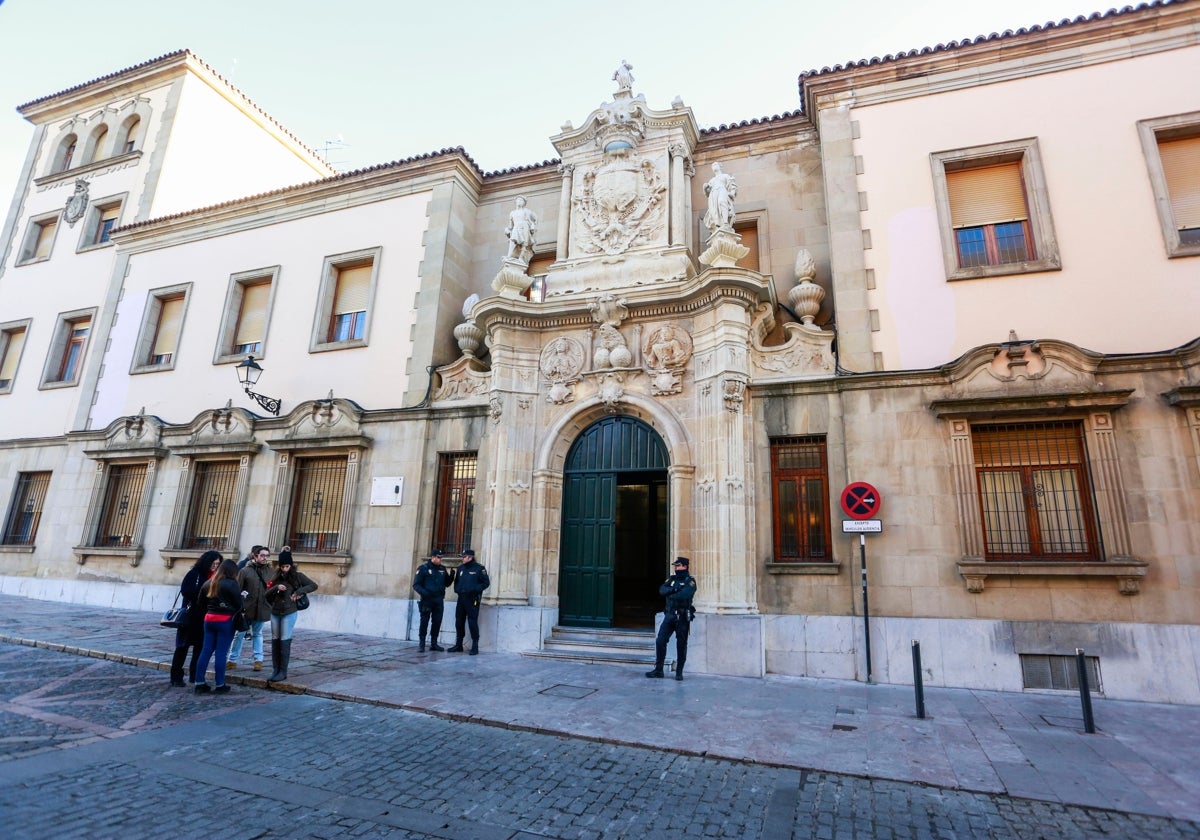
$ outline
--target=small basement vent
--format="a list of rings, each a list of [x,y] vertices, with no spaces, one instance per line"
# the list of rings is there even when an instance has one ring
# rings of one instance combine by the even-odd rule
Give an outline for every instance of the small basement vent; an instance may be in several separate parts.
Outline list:
[[[1024,689],[1077,690],[1079,686],[1075,656],[1059,655],[1021,654],[1021,660]],[[1089,687],[1093,691],[1101,693],[1099,665],[1099,657],[1085,657],[1088,674]]]

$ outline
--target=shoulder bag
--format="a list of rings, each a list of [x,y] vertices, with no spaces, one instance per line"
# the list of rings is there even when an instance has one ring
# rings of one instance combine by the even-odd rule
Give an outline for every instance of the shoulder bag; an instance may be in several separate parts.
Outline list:
[[[185,626],[188,621],[188,614],[190,605],[185,601],[181,603],[181,593],[177,593],[174,605],[164,613],[160,621],[160,626],[171,628],[179,628]]]

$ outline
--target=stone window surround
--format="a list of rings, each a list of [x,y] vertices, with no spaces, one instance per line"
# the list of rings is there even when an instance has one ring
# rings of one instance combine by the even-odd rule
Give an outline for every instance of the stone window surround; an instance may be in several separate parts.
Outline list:
[[[310,353],[333,351],[368,346],[375,307],[375,298],[378,285],[382,250],[382,246],[369,248],[328,256],[324,259],[309,349]],[[364,264],[371,261],[372,269],[362,338],[335,342],[328,340],[335,295],[337,290],[338,270]]]
[[[737,205],[734,220],[735,227],[739,225],[747,226],[752,224],[758,229],[759,273],[766,275],[772,274],[767,205],[765,201],[755,201]],[[709,238],[709,234],[703,223],[703,217],[706,210],[706,205],[696,214],[694,228],[697,243],[704,243]]]
[[[46,390],[76,386],[79,382],[95,328],[95,321],[98,309],[93,307],[59,313],[38,390]],[[74,378],[67,380],[50,379],[56,376],[63,362],[63,355],[66,351],[74,324],[85,319],[90,320],[92,325],[81,352],[79,365]]]
[[[189,282],[150,290],[147,294],[147,302],[144,308],[143,315],[129,370],[130,375],[174,370],[178,357],[179,343],[182,339],[187,313],[192,283]],[[164,301],[182,296],[183,304],[176,347],[169,362],[158,364],[148,364],[149,354],[157,337],[159,323]]]
[[[1000,396],[939,400],[932,402],[931,409],[940,419],[947,420],[954,486],[958,502],[959,527],[963,556],[956,566],[970,593],[983,593],[988,576],[1007,577],[1030,576],[1057,577],[1114,577],[1122,595],[1137,595],[1149,564],[1133,556],[1125,501],[1125,489],[1119,467],[1112,413],[1128,403],[1133,390],[1117,390],[1032,395],[1013,398]],[[983,532],[971,437],[971,424],[996,421],[1029,422],[1066,419],[1082,421],[1096,505],[1096,523],[1103,542],[1105,560],[1085,562],[1055,561],[986,561],[983,549]]]
[[[20,355],[17,360],[12,382],[8,387],[0,387],[0,395],[11,393],[13,385],[20,370],[20,366],[27,346],[30,328],[32,322],[31,318],[17,320],[0,323],[0,366],[4,362],[6,353],[8,349],[12,334],[24,330],[25,340],[22,344]]]
[[[1165,117],[1138,121],[1137,126],[1148,171],[1168,258],[1174,258],[1200,255],[1200,243],[1185,245],[1181,241],[1171,205],[1171,201],[1159,152],[1159,141],[1184,138],[1200,135],[1200,111]]]
[[[24,266],[48,261],[51,257],[54,245],[62,225],[60,219],[61,209],[30,217],[14,267]],[[51,241],[50,251],[46,256],[40,257],[35,256],[37,244],[41,229],[49,222],[54,222],[54,230]]]
[[[353,561],[352,542],[354,531],[354,516],[357,510],[359,490],[359,476],[365,451],[370,447],[371,439],[360,435],[309,440],[301,439],[282,439],[267,441],[267,445],[278,452],[275,469],[274,500],[267,544],[283,547],[287,542],[293,502],[296,457],[346,457],[347,463],[339,531],[339,547],[335,553],[322,553],[292,552],[299,562],[320,565],[334,565],[339,576],[346,576]]]
[[[86,222],[83,226],[76,252],[81,253],[113,246],[111,241],[97,243],[91,242],[96,236],[101,220],[102,213],[114,207],[118,207],[118,213],[114,228],[121,225],[121,215],[124,211],[127,202],[128,192],[122,192],[92,201],[87,212]]]
[[[230,275],[226,297],[213,360],[213,365],[238,363],[245,358],[245,354],[234,352],[234,340],[239,323],[245,287],[265,282],[270,284],[261,347],[255,358],[260,360],[266,358],[267,340],[281,266],[275,266],[235,273]]]
[[[125,557],[131,566],[138,566],[144,552],[143,544],[154,488],[158,462],[168,454],[166,449],[155,446],[126,450],[102,450],[84,451],[87,455],[96,461],[96,477],[86,516],[84,529],[80,544],[71,548],[78,563],[83,566],[90,557]],[[128,465],[145,463],[147,471],[139,506],[135,531],[131,545],[124,547],[90,546],[99,526],[113,465]]]
[[[1061,270],[1061,261],[1051,215],[1047,187],[1037,138],[1027,138],[981,146],[930,153],[930,159],[939,232],[947,280],[957,280]],[[1030,228],[1037,260],[963,268],[959,266],[957,243],[952,226],[946,175],[947,170],[969,169],[1016,161],[1021,161]]]
[[[234,494],[227,547],[222,553],[242,555],[236,548],[239,542],[248,493],[250,473],[253,457],[261,449],[258,443],[206,445],[172,449],[171,454],[181,456],[180,473],[167,547],[158,550],[165,568],[170,569],[177,560],[185,560],[194,563],[205,550],[182,548],[186,532],[187,519],[196,487],[197,472],[192,467],[201,462],[239,460],[239,470]]]

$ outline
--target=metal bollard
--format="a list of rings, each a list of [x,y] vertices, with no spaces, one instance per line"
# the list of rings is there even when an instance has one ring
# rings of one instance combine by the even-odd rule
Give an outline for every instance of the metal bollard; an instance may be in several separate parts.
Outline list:
[[[914,679],[914,686],[917,718],[922,719],[926,718],[924,699],[920,647],[919,640],[912,640],[912,652]]]
[[[1084,650],[1076,647],[1076,662],[1080,695],[1085,732],[1091,734],[1096,733],[1091,700],[1087,665]]]

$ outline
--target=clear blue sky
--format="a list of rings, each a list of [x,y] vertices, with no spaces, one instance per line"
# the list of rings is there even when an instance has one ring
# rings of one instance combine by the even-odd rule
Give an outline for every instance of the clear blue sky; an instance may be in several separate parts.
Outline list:
[[[704,127],[781,113],[799,107],[795,77],[806,70],[1108,9],[1096,0],[839,0],[741,0],[613,0],[592,4],[538,0],[446,0],[418,3],[401,0],[204,0],[0,0],[0,200],[5,212],[33,130],[15,111],[15,106],[182,48],[189,48],[313,149],[340,136],[349,147],[329,154],[330,161],[345,171],[452,146],[463,146],[486,171],[533,163],[556,156],[548,140],[567,119],[578,124],[616,88],[610,76],[622,58],[633,64],[634,92],[645,94],[650,107],[665,108],[679,94]]]

